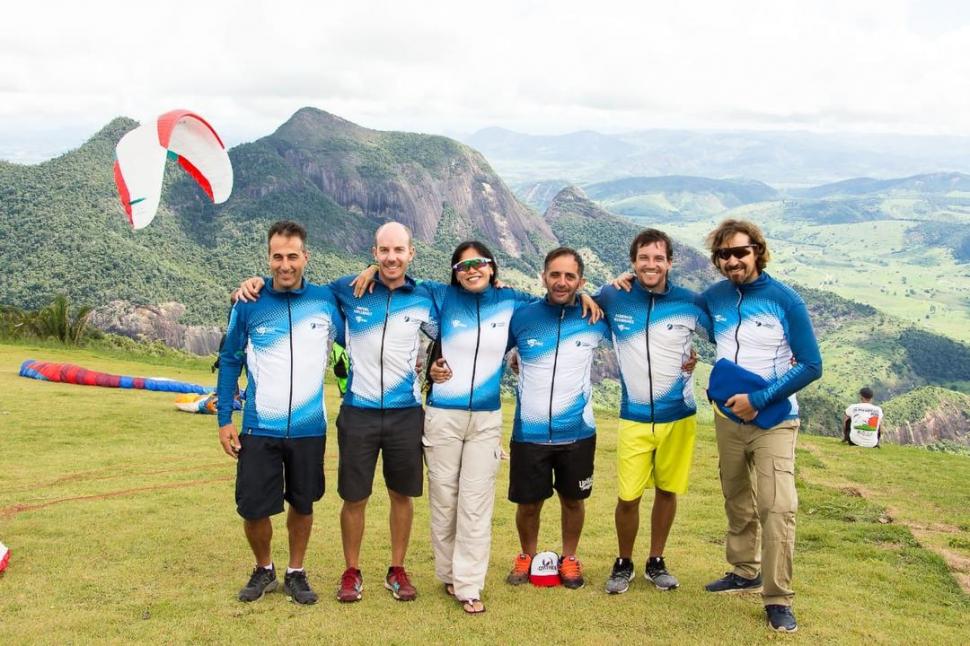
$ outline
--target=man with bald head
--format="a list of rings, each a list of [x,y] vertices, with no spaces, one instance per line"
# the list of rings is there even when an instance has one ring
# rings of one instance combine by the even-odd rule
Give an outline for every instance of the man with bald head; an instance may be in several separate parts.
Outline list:
[[[432,299],[430,293],[406,274],[415,253],[409,229],[399,222],[388,222],[377,229],[372,253],[379,271],[372,291],[355,298],[352,275],[343,277],[329,284],[346,319],[346,350],[351,360],[347,386],[337,420],[339,457],[337,490],[343,501],[340,520],[342,543],[346,565],[336,597],[343,603],[362,599],[363,580],[359,560],[364,529],[366,505],[371,494],[378,455],[382,456],[384,478],[390,500],[391,559],[384,584],[397,600],[412,601],[417,594],[403,566],[413,519],[413,498],[423,493],[423,454],[422,450],[423,412],[420,396],[420,386],[415,367],[420,345],[419,333],[423,330],[431,339],[436,337],[436,322],[432,320]],[[244,282],[240,297],[246,300],[257,296],[263,281],[257,278]]]
[[[347,317],[347,351],[351,360],[347,389],[337,422],[340,457],[337,489],[344,502],[341,514],[341,530],[346,566],[337,597],[344,603],[361,599],[362,585],[359,557],[364,528],[366,506],[371,492],[378,454],[382,455],[383,475],[390,499],[391,563],[384,583],[397,600],[413,600],[417,594],[403,566],[410,535],[413,513],[412,497],[422,495],[423,481],[422,443],[423,413],[415,365],[420,346],[419,332],[423,329],[432,339],[436,334],[430,294],[406,274],[415,253],[409,229],[398,222],[383,224],[376,232],[373,256],[379,268],[374,290],[358,298],[354,296],[350,276],[333,281],[332,287]]]

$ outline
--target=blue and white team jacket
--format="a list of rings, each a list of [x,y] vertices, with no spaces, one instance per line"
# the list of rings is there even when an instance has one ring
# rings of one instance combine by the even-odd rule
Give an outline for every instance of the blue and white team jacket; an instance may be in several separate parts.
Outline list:
[[[608,337],[609,328],[603,319],[592,325],[583,317],[580,303],[568,306],[551,304],[544,299],[518,309],[511,319],[510,343],[517,347],[520,359],[517,401],[512,439],[519,442],[558,444],[572,442],[590,437],[596,433],[592,409],[591,367],[595,348]]]
[[[423,329],[428,336],[435,338],[438,326],[433,318],[432,289],[407,277],[404,285],[392,291],[376,280],[373,292],[356,298],[350,283],[356,276],[345,276],[330,284],[345,316],[346,324],[346,349],[350,358],[350,369],[344,403],[351,406],[375,409],[416,407],[421,405],[420,386],[415,369],[415,365],[420,346],[419,332]]]
[[[763,273],[752,283],[738,285],[725,279],[708,288],[702,295],[713,322],[718,359],[725,358],[766,379],[770,384],[767,388],[747,394],[753,407],[759,410],[788,396],[792,407],[788,419],[798,418],[798,408],[795,393],[822,375],[822,360],[807,309],[801,297],[790,287]]]
[[[232,309],[220,358],[217,392],[218,396],[217,413],[220,427],[231,422],[232,406],[244,358],[249,375],[242,421],[242,433],[275,437],[303,437],[324,435],[327,424],[323,390],[323,375],[326,370],[330,343],[335,339],[342,342],[344,322],[333,293],[329,288],[304,282],[300,289],[282,292],[275,291],[268,280],[257,302],[236,302]]]
[[[440,408],[479,411],[494,411],[501,407],[500,384],[504,368],[504,356],[508,349],[510,322],[515,311],[525,305],[538,300],[535,296],[509,288],[496,289],[490,286],[482,292],[474,293],[457,286],[434,283],[427,284],[433,291],[443,357],[452,371],[452,378],[442,383],[432,385],[427,401],[428,405]]]
[[[711,336],[711,324],[700,297],[690,290],[673,285],[668,277],[666,292],[651,293],[634,278],[630,293],[605,285],[594,297],[602,308],[609,323],[620,369],[622,392],[620,417],[631,421],[664,423],[676,421],[696,413],[692,377],[681,369],[690,356],[693,333]]]

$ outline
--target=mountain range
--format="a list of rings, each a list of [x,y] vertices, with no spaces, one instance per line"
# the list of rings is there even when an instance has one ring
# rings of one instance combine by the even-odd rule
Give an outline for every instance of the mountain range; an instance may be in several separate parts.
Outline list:
[[[508,284],[536,289],[543,253],[561,243],[582,252],[594,287],[629,267],[628,244],[645,220],[618,215],[610,205],[649,196],[670,206],[665,215],[675,239],[675,282],[698,290],[718,278],[705,254],[695,248],[694,228],[678,233],[674,225],[708,227],[710,216],[794,201],[878,198],[885,191],[947,189],[947,197],[962,191],[964,176],[915,179],[879,188],[862,181],[799,198],[759,181],[681,176],[624,179],[578,186],[554,179],[535,187],[546,205],[540,212],[522,203],[478,151],[445,137],[370,130],[315,108],[303,108],[268,136],[229,150],[235,174],[234,194],[224,205],[212,206],[191,179],[173,165],[166,173],[166,187],[158,216],[148,229],[133,232],[124,221],[112,179],[113,148],[123,134],[138,125],[128,118],[115,119],[79,148],[47,162],[29,166],[0,162],[0,251],[7,271],[0,277],[0,303],[33,309],[47,302],[55,292],[66,292],[73,301],[131,317],[131,306],[155,308],[167,315],[168,337],[189,338],[183,331],[172,331],[171,313],[185,311],[181,323],[217,325],[226,319],[228,290],[243,277],[265,271],[265,232],[272,220],[294,218],[308,226],[311,256],[307,277],[320,282],[360,270],[367,261],[374,229],[389,219],[401,220],[413,228],[418,254],[412,270],[419,277],[447,279],[450,251],[460,239],[479,238],[494,248]],[[885,394],[899,400],[899,424],[907,423],[907,438],[939,439],[941,419],[952,420],[960,398],[970,391],[970,375],[960,369],[944,371],[918,359],[926,352],[958,356],[967,346],[821,288],[802,288],[827,356],[839,357],[833,374],[805,393],[807,428],[832,433],[859,371],[871,373]],[[626,150],[589,134],[579,152]],[[707,203],[704,217],[685,218],[681,208]],[[606,352],[596,374],[604,379],[616,374]],[[966,436],[970,420],[956,425],[958,439]],[[945,234],[927,229],[925,236]]]
[[[580,185],[626,177],[684,175],[722,179],[742,177],[753,178],[777,186],[810,186],[858,177],[886,178],[970,168],[970,137],[827,133],[796,131],[695,131],[658,129],[610,134],[587,131],[557,135],[536,136],[493,127],[481,130],[464,138],[465,142],[482,152],[504,179],[514,184],[542,181],[553,178]]]

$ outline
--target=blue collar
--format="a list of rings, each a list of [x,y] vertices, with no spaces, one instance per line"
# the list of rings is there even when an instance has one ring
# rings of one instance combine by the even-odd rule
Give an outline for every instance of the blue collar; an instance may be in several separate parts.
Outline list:
[[[301,284],[299,288],[291,290],[277,290],[273,288],[273,279],[271,275],[270,277],[264,279],[264,289],[267,289],[269,293],[282,296],[283,295],[290,294],[299,295],[304,293],[308,285],[305,277],[301,277]]]

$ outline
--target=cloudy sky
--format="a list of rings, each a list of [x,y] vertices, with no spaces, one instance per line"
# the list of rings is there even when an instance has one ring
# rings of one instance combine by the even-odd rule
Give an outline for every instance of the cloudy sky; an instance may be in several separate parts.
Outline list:
[[[85,3],[36,0],[5,5],[0,30],[0,159],[34,162],[75,147],[116,115],[144,120],[174,107],[188,107],[207,117],[231,145],[267,134],[303,105],[319,107],[369,127],[459,135],[492,125],[547,135],[591,128],[605,132],[654,128],[792,129],[970,135],[970,3],[953,0],[764,0],[645,2],[591,0],[461,2],[432,0],[287,2],[176,0],[142,3],[91,0]]]

